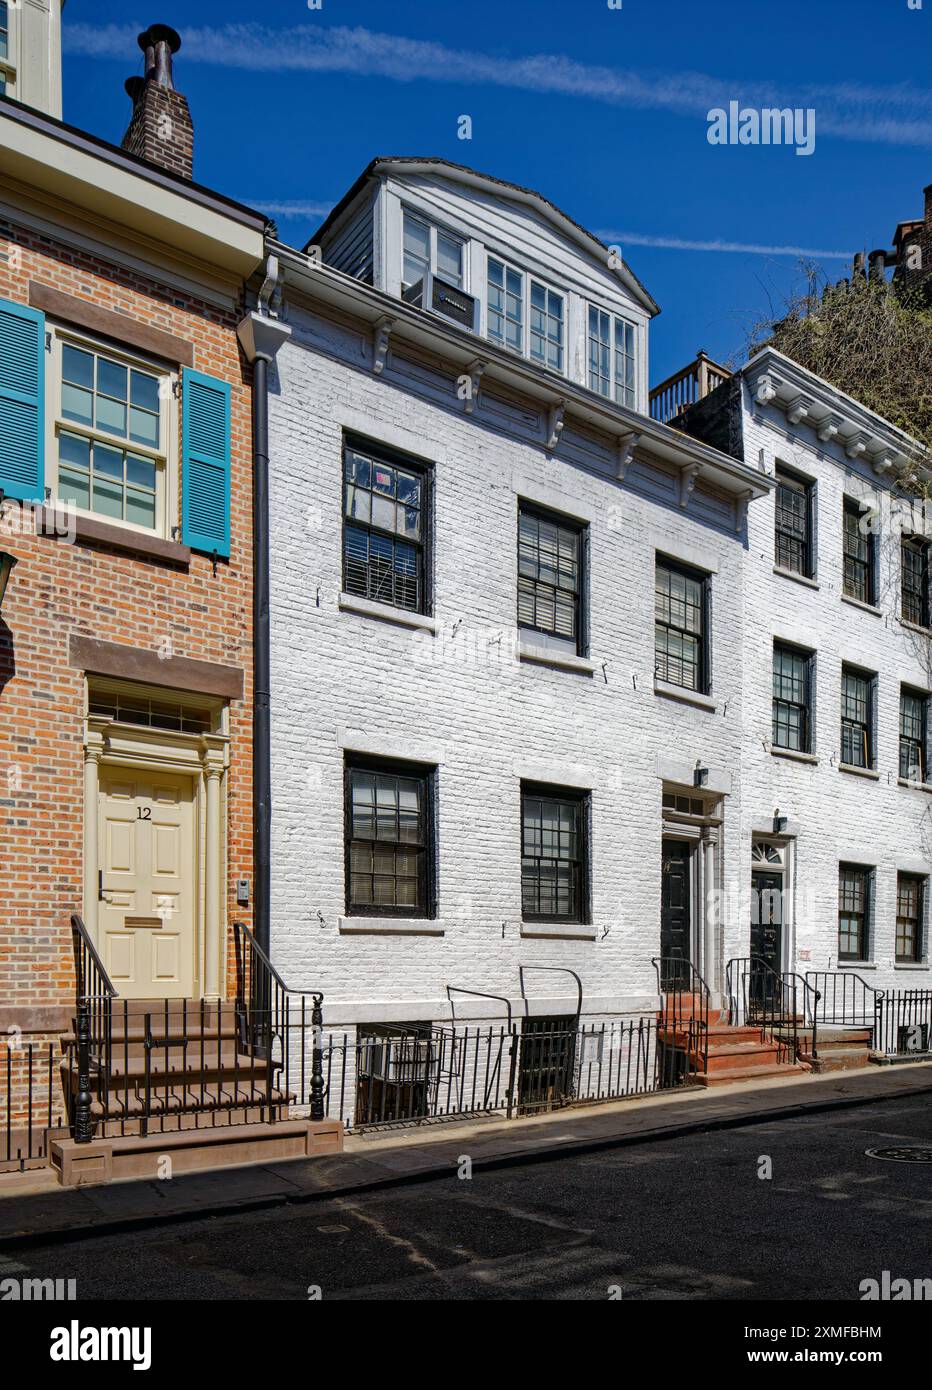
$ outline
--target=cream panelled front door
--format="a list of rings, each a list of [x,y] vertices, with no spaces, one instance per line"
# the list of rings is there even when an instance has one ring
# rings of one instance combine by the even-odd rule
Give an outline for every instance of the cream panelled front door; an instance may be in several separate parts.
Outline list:
[[[129,998],[190,997],[194,993],[197,901],[195,868],[196,816],[193,778],[180,774],[101,768],[99,787],[99,850],[102,898],[98,906],[97,946],[113,985],[121,996]]]

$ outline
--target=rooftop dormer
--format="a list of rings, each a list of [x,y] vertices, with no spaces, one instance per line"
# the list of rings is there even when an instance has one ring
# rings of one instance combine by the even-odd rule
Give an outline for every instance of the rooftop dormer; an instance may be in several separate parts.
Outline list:
[[[543,371],[585,387],[630,409],[647,413],[648,325],[659,308],[625,263],[618,249],[606,246],[540,194],[439,159],[380,158],[373,161],[325,221],[313,239],[325,263],[533,363]]]
[[[61,16],[65,0],[0,0],[0,95],[6,95],[60,120],[62,113],[61,76]]]

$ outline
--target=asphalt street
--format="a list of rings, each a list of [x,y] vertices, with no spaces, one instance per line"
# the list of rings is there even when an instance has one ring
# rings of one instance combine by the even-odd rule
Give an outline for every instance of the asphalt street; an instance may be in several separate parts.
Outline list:
[[[19,1277],[76,1279],[78,1299],[269,1300],[608,1300],[857,1300],[864,1278],[932,1278],[932,1164],[879,1161],[864,1154],[869,1147],[932,1143],[932,1106],[926,1096],[898,1101],[487,1172],[427,1181],[379,1193],[292,1205],[275,1211],[201,1219],[127,1235],[116,1234],[16,1249]]]

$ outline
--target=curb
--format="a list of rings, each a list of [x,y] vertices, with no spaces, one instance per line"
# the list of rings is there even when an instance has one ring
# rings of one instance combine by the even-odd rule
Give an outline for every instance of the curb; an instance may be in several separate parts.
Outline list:
[[[410,1186],[451,1176],[450,1160],[426,1169],[324,1189],[230,1202],[218,1202],[178,1211],[109,1220],[103,1219],[50,1231],[18,1233],[0,1237],[0,1251],[78,1241],[103,1235],[127,1233],[240,1214],[267,1211]],[[536,1163],[554,1162],[561,1159],[707,1133],[752,1127],[762,1123],[777,1122],[810,1114],[818,1114],[932,1094],[932,1083],[925,1087],[887,1094],[798,1103],[759,1112],[694,1120],[645,1131],[523,1149],[473,1161],[473,1171],[488,1172]]]

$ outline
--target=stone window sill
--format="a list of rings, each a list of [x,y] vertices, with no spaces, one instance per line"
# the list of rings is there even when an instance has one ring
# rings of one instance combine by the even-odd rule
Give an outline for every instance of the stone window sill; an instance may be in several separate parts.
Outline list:
[[[876,605],[864,602],[852,596],[842,593],[840,596],[843,602],[878,617],[883,617],[883,610]]]
[[[900,625],[909,631],[923,636],[928,639],[932,636],[932,628],[925,627],[900,617],[899,619]]]
[[[819,590],[821,586],[817,580],[779,566],[774,565],[773,570],[774,574],[788,579],[792,581],[814,590]]]
[[[583,940],[595,940],[597,935],[597,928],[591,924],[552,922],[522,922],[520,928],[521,938],[557,938]]]
[[[820,762],[818,756],[813,754],[801,751],[771,746],[770,751],[772,756],[791,760],[811,765],[816,765]]]
[[[341,611],[346,611],[388,622],[411,629],[423,630],[436,634],[439,629],[439,621],[427,615],[413,612],[344,592],[340,593],[338,603]]]
[[[908,972],[925,971],[929,970],[929,962],[895,962],[894,967],[894,971],[903,971]]]
[[[519,660],[531,663],[591,676],[596,668],[595,663],[589,659],[568,653],[562,653],[558,650],[540,646],[519,639],[518,648]]]
[[[840,971],[851,971],[856,973],[860,971],[876,971],[878,968],[877,963],[873,961],[839,961],[836,968]]]
[[[654,693],[662,697],[689,704],[710,712],[716,712],[716,703],[714,699],[701,693],[683,687],[677,686],[655,678],[654,683]]]
[[[923,782],[923,783],[912,782],[903,778],[897,778],[898,785],[902,787],[927,793],[932,793],[932,783]]]
[[[345,916],[338,919],[340,934],[407,935],[440,936],[444,935],[444,927],[435,919],[427,919],[366,916]]]
[[[93,544],[134,555],[141,558],[163,561],[183,566],[190,565],[191,548],[179,542],[143,532],[131,530],[100,519],[76,513],[64,513],[53,506],[42,507],[38,521],[40,534],[49,539],[68,540],[61,532],[62,516],[67,516],[69,527],[72,519],[75,527],[75,541]]]
[[[842,772],[876,781],[880,780],[881,775],[878,770],[840,763],[838,769],[841,773]]]

